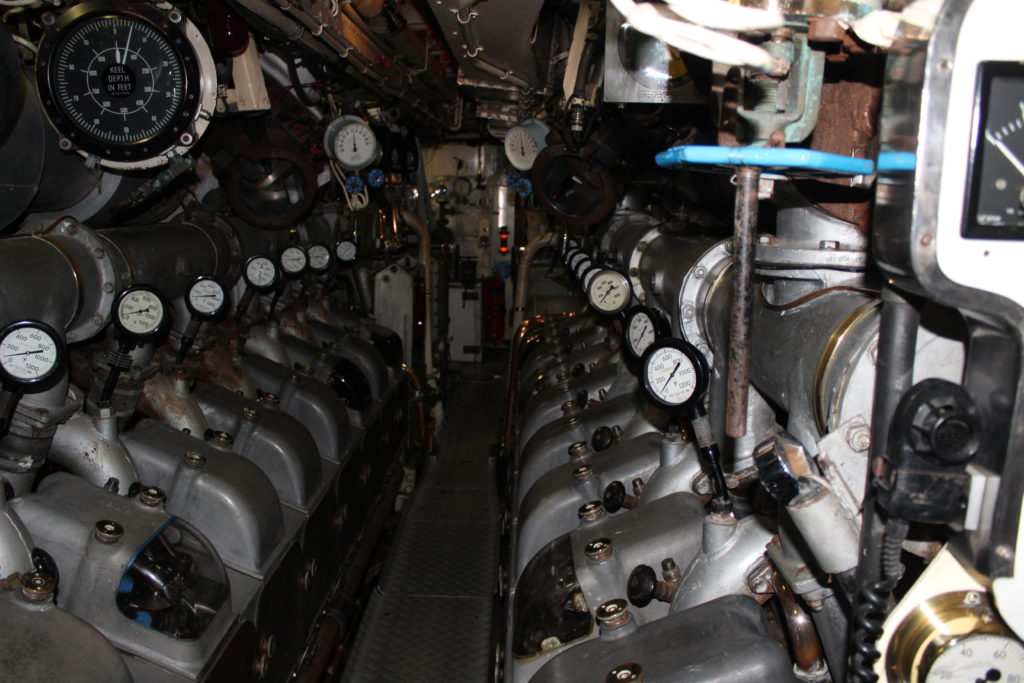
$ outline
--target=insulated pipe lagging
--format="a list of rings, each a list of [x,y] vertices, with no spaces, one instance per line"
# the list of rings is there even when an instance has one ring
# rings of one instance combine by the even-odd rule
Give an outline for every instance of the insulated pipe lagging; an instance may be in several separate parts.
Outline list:
[[[554,234],[548,233],[533,238],[526,246],[519,260],[515,285],[513,329],[518,329],[523,320],[529,291],[529,270],[533,259],[540,250],[553,244]]]

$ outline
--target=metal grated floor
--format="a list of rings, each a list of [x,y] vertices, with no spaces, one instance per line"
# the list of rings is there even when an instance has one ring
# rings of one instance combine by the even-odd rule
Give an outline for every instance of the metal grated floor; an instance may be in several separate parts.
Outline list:
[[[370,601],[342,680],[347,683],[414,683],[459,681],[469,683],[490,681],[493,672],[492,639],[499,548],[500,518],[490,447],[497,437],[500,421],[502,380],[493,378],[493,366],[466,366],[466,379],[456,388],[447,407],[447,424],[438,456],[433,459],[401,523],[377,592]]]

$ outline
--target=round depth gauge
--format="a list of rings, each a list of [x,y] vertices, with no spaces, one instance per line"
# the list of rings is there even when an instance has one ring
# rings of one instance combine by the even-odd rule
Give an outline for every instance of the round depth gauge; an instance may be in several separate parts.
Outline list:
[[[670,326],[666,318],[658,311],[642,306],[635,306],[625,314],[624,334],[627,350],[636,358],[640,358],[652,344],[669,336],[670,332]]]
[[[378,161],[381,155],[381,150],[376,136],[368,124],[359,117],[348,115],[334,120],[326,129],[324,146],[328,153],[343,169],[351,171],[361,170]]]
[[[307,253],[303,248],[294,245],[285,248],[281,253],[280,258],[281,268],[286,275],[293,276],[301,274],[309,266],[309,261]]]
[[[57,333],[49,326],[40,322],[27,320],[8,325],[0,331],[0,376],[6,384],[25,386],[41,382],[53,376],[62,366],[64,359],[63,345]]]
[[[309,265],[310,269],[318,273],[326,271],[330,264],[332,256],[329,249],[325,245],[318,243],[310,245],[307,250]]]
[[[199,118],[202,109],[213,110],[216,80],[215,68],[208,48],[195,27],[176,9],[159,9],[145,3],[113,3],[106,0],[89,0],[63,12],[51,31],[44,32],[37,62],[37,80],[44,107],[55,128],[79,150],[121,167],[157,165],[164,162],[162,155],[176,149],[180,152],[192,146],[207,124]]]
[[[259,291],[265,291],[270,289],[276,284],[278,277],[278,270],[276,265],[268,257],[256,255],[249,258],[245,265],[243,272],[244,279],[248,286]]]
[[[120,334],[136,342],[142,342],[152,339],[163,331],[168,321],[167,308],[161,295],[153,288],[147,285],[138,285],[125,289],[114,301],[112,315],[114,325]]]
[[[339,260],[344,263],[350,263],[356,260],[357,254],[357,248],[355,243],[350,240],[343,240],[336,245],[335,253]]]
[[[690,408],[696,405],[707,389],[709,378],[709,372],[703,355],[689,343],[676,339],[666,339],[649,346],[642,359],[641,384],[651,400],[666,410],[677,411]]]
[[[209,319],[217,317],[226,310],[227,298],[224,288],[218,280],[209,276],[200,276],[190,287],[187,293],[186,300],[187,307],[193,316],[204,319]]]
[[[514,127],[507,132],[504,139],[504,151],[511,165],[519,171],[527,171],[531,169],[539,151],[546,146],[545,139],[549,131],[548,127],[540,121],[531,119],[518,126]]]
[[[613,315],[625,310],[630,303],[632,293],[628,278],[617,271],[607,269],[603,269],[591,279],[587,292],[588,299],[592,307],[597,311],[606,315]]]

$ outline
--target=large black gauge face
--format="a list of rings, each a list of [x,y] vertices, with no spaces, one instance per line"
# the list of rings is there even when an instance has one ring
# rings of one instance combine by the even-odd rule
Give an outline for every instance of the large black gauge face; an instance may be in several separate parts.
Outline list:
[[[24,387],[42,382],[54,376],[63,365],[64,359],[63,345],[56,331],[46,324],[36,321],[22,321],[7,326],[0,331],[0,376],[5,386]]]
[[[1024,63],[988,62],[981,65],[975,117],[974,157],[970,173],[970,197],[963,227],[963,236],[969,238],[995,238],[1024,239]]]
[[[670,326],[666,318],[659,312],[641,305],[632,307],[626,314],[624,326],[625,348],[636,358],[640,358],[650,346],[659,341],[668,337],[670,333]]]
[[[695,347],[684,341],[676,339],[667,339],[651,345],[643,355],[640,380],[645,392],[654,403],[671,412],[683,412],[694,408],[702,398],[708,386],[709,374],[706,362],[702,354]]]
[[[110,4],[84,3],[62,14],[53,35],[44,39],[37,72],[43,104],[55,127],[78,148],[106,160],[129,162],[157,156],[179,145],[191,145],[196,137],[191,125],[198,111],[201,97],[200,72],[197,53],[180,25],[186,21],[176,9],[166,12],[136,2],[114,9]]]

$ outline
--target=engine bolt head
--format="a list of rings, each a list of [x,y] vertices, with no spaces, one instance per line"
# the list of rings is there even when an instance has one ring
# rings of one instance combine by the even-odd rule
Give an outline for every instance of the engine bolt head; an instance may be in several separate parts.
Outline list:
[[[623,682],[630,683],[643,683],[644,679],[644,672],[642,666],[636,663],[626,663],[613,668],[606,676],[605,683],[619,683]]]
[[[572,473],[573,477],[576,481],[583,482],[591,480],[593,478],[594,474],[592,466],[584,464],[575,468]]]
[[[247,406],[243,408],[242,413],[243,417],[246,421],[253,422],[257,421],[259,417],[259,411],[254,408]]]
[[[271,407],[277,407],[280,403],[280,396],[274,393],[270,392],[264,392],[260,398],[260,402]]]
[[[564,423],[567,429],[573,429],[577,428],[582,424],[578,417],[574,416],[571,416],[565,419]]]
[[[585,547],[585,553],[590,560],[597,562],[605,560],[612,556],[613,552],[613,548],[612,541],[608,538],[598,538],[588,543]]]
[[[41,601],[49,598],[52,594],[55,587],[55,582],[53,577],[46,573],[39,571],[32,571],[21,576],[21,593],[24,598],[31,601]]]
[[[201,453],[194,451],[187,451],[184,456],[185,464],[188,468],[198,469],[204,467],[207,458]]]
[[[582,458],[588,451],[588,445],[586,441],[579,441],[569,445],[568,452],[571,458]]]
[[[214,436],[214,442],[219,445],[228,447],[234,444],[234,437],[229,433],[222,431],[215,431]]]
[[[563,414],[573,411],[577,408],[577,400],[569,400],[562,403],[561,408]]]
[[[569,392],[571,388],[569,382],[562,382],[557,385],[557,389],[562,392]]]
[[[590,522],[594,522],[602,518],[605,513],[604,509],[600,501],[589,501],[578,508],[578,516],[581,521]]]
[[[166,495],[162,489],[154,486],[145,486],[140,490],[138,498],[140,502],[149,507],[156,507],[164,503],[166,499]]]
[[[124,533],[122,526],[117,522],[110,520],[101,520],[95,523],[94,535],[97,541],[107,544],[113,544],[120,540]]]
[[[596,616],[601,628],[606,629],[611,629],[618,628],[626,624],[630,619],[630,614],[627,601],[621,598],[616,598],[600,605],[597,609]]]
[[[571,377],[571,372],[562,370],[556,374],[556,379],[559,383],[563,383]]]
[[[299,384],[300,380],[299,375],[292,373],[287,379],[288,383],[295,385]]]

